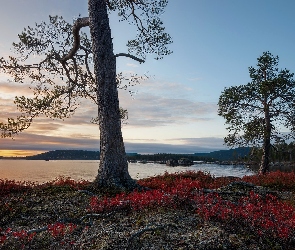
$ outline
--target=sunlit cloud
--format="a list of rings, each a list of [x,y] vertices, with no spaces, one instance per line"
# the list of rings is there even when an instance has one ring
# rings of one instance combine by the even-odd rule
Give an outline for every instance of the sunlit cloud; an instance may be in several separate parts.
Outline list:
[[[99,150],[99,140],[92,138],[86,138],[64,137],[50,136],[40,135],[25,133],[21,133],[13,139],[5,138],[1,138],[0,150],[28,150],[45,151],[63,149],[80,149],[95,150]]]
[[[140,84],[126,90],[120,90],[120,106],[128,110],[129,118],[123,128],[128,130],[158,128],[165,126],[173,127],[193,123],[204,123],[213,121],[217,110],[217,103],[199,102],[187,97],[191,92],[191,88],[186,85],[177,82],[157,81],[152,77],[146,81],[144,81]],[[72,117],[63,120],[55,119],[51,119],[42,115],[36,118],[28,130],[15,137],[15,140],[1,139],[1,143],[0,150],[10,150],[15,155],[30,154],[52,150],[63,149],[74,149],[99,150],[99,130],[98,126],[90,123],[90,119],[97,117],[97,106],[88,100],[82,99],[75,113]],[[162,138],[158,140],[157,138],[153,139],[151,135],[146,138],[140,138],[140,133],[136,136],[130,136],[130,131],[125,142],[126,152],[151,153],[155,153],[159,152],[168,153],[183,153],[206,152],[211,149],[217,149],[222,148],[222,139],[211,138],[203,141],[195,138],[169,139]],[[16,88],[14,83],[0,82],[0,122],[10,117],[15,117],[20,114],[13,102],[14,96],[19,95],[32,96],[32,91],[27,83]],[[129,90],[134,91],[130,96]],[[180,136],[182,131],[177,131]]]
[[[216,148],[214,149],[221,148],[219,149],[225,148],[227,147],[223,145],[224,143],[223,138],[215,137],[203,137],[201,138],[177,138],[166,140],[171,142],[173,142],[172,143],[176,141],[184,145],[196,146],[206,148],[211,148],[209,149]]]
[[[127,151],[130,152],[136,152],[144,154],[165,153],[174,153],[179,154],[181,153],[188,154],[204,152],[204,153],[213,151],[218,150],[226,149],[226,147],[221,144],[216,144],[216,142],[221,138],[205,138],[206,142],[206,144],[198,143],[186,143],[180,144],[174,143],[168,140],[167,143],[135,143],[125,142],[125,146]],[[200,138],[191,138],[197,140]]]
[[[38,153],[53,150],[70,149],[99,151],[99,140],[91,138],[74,138],[76,137],[68,138],[26,134],[25,134],[20,135],[13,140],[9,139],[1,139],[0,150],[0,156],[21,156],[37,154]],[[221,150],[227,148],[221,144],[221,138],[177,138],[175,139],[167,140],[167,143],[158,143],[156,142],[143,140],[143,142],[138,142],[141,140],[125,142],[125,147],[127,152],[135,152],[143,154],[166,153],[184,153],[188,154],[200,152],[211,152],[215,150]]]
[[[46,132],[55,131],[61,128],[62,126],[63,128],[63,124],[62,123],[52,122],[53,121],[45,123],[37,122],[35,123],[37,124],[35,124],[33,129],[29,129],[29,131],[32,135],[32,133],[41,132]]]
[[[39,151],[35,150],[32,151],[28,150],[0,150],[0,156],[7,157],[21,157],[33,155],[40,153],[44,152],[43,151]]]
[[[13,100],[15,96],[21,96],[23,95],[28,97],[33,95],[33,93],[31,89],[29,87],[31,86],[28,84],[18,84],[11,82],[2,82],[4,81],[0,82],[0,97],[4,99],[9,99]]]

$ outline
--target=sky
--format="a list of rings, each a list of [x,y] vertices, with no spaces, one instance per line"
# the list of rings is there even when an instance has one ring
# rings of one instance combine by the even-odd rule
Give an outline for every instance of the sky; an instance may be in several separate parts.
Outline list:
[[[279,67],[295,72],[295,33],[294,29],[295,19],[295,0],[249,0],[245,1],[227,0],[170,0],[166,9],[161,17],[168,32],[174,41],[169,48],[174,52],[160,61],[154,60],[151,54],[143,65],[131,59],[121,57],[117,59],[117,71],[125,74],[136,73],[140,75],[150,75],[148,79],[129,89],[133,94],[119,89],[120,106],[128,110],[129,118],[127,122],[122,128],[126,151],[141,153],[186,153],[209,152],[228,148],[222,142],[227,133],[223,118],[217,115],[218,99],[225,88],[250,82],[248,67],[256,66],[257,58],[267,51],[280,57]],[[14,138],[0,138],[0,156],[19,156],[30,155],[51,150],[66,149],[99,150],[99,131],[98,126],[90,123],[91,118],[97,116],[97,107],[90,103],[82,100],[79,108],[73,117],[63,121],[42,117],[35,120],[31,127]],[[12,42],[17,42],[17,36],[25,27],[49,20],[48,15],[62,15],[66,21],[71,22],[78,16],[87,16],[87,0],[1,0],[0,15],[0,57],[7,57],[11,54]],[[4,121],[9,117],[15,117],[20,114],[13,102],[15,96],[31,96],[31,91],[26,83],[22,85],[7,81],[8,77],[0,73],[0,121]],[[110,23],[114,46],[114,53],[127,52],[126,42],[136,36],[136,30],[127,23],[119,22],[116,14],[110,14]],[[87,27],[82,30],[87,32]]]

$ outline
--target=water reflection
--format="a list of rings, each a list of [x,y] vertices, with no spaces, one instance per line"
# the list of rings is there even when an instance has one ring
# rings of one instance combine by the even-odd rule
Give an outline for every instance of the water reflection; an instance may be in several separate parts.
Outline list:
[[[75,180],[84,179],[91,181],[96,177],[99,161],[75,161],[65,160],[55,161],[23,160],[0,160],[0,178],[3,179],[31,181],[41,183],[50,181],[60,176],[70,177]],[[197,171],[199,170],[209,172],[216,177],[223,176],[233,176],[242,177],[246,175],[251,175],[254,173],[243,166],[222,165],[212,164],[198,164],[187,167],[169,167],[165,165],[149,163],[145,164],[135,163],[129,163],[129,172],[132,178],[139,179],[162,174],[166,171],[169,173],[191,170]]]

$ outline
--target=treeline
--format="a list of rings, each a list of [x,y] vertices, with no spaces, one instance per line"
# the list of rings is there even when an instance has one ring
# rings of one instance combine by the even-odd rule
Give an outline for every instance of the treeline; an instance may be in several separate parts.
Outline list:
[[[204,161],[208,162],[221,161],[236,161],[245,159],[249,154],[252,148],[236,148],[238,149],[223,150],[206,153],[184,154],[173,154],[165,153],[149,154],[127,153],[127,157],[128,161],[142,161],[165,162],[172,159],[175,160],[179,160],[182,158],[186,158],[192,161]],[[100,151],[75,150],[54,150],[56,151],[51,151],[32,156],[25,157],[25,159],[30,160],[99,160],[100,155]]]
[[[32,156],[25,157],[25,159],[30,160],[99,160],[100,155],[100,151],[74,150],[54,150],[56,151],[51,151]],[[216,161],[212,157],[200,156],[193,154],[167,154],[163,153],[155,154],[147,154],[127,153],[127,158],[129,162],[133,160],[138,161],[154,161],[161,162],[161,161],[165,162],[170,159],[178,160],[182,158],[187,158],[193,161]]]
[[[249,147],[240,147],[235,149],[223,150],[215,151],[208,153],[196,153],[195,155],[200,157],[204,157],[208,159],[211,159],[211,161],[242,161],[246,159],[251,151],[251,148]]]
[[[179,160],[182,158],[186,158],[192,161],[204,161],[208,162],[221,161],[245,161],[260,162],[262,154],[262,148],[241,147],[240,148],[225,150],[214,151],[209,153],[181,154],[157,153],[159,154],[149,154],[127,153],[127,159],[130,161],[142,161],[165,162],[170,159]],[[56,151],[51,151],[32,156],[25,157],[25,159],[32,160],[99,160],[100,155],[100,151],[74,150],[54,150]],[[288,143],[290,144],[285,143],[275,144],[271,146],[271,151],[270,158],[271,162],[282,162],[291,161],[291,162],[295,160],[295,142]]]
[[[192,161],[215,161],[217,160],[210,157],[203,156],[199,156],[195,154],[172,154],[164,153],[160,153],[158,154],[131,154],[127,155],[127,159],[130,161],[146,161],[161,162],[165,162],[170,159],[179,160],[182,158],[186,158]]]
[[[294,162],[295,158],[295,142],[290,142],[292,143],[280,143],[271,145],[270,154],[270,161],[273,162]],[[253,147],[248,157],[248,160],[255,161],[259,162],[261,159],[263,153],[261,148],[257,148]]]

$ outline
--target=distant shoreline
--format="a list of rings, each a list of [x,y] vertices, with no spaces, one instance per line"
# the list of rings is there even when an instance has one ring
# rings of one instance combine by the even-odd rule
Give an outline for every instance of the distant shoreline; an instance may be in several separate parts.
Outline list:
[[[241,161],[247,156],[250,151],[250,148],[241,148],[225,150],[214,151],[209,153],[179,153],[175,154],[169,153],[156,153],[152,154],[130,153],[126,153],[128,160],[145,161],[166,161],[171,159],[176,160],[183,158],[187,158],[192,161],[203,161],[207,162],[226,161]],[[54,150],[31,156],[17,157],[6,157],[0,156],[0,159],[4,159],[21,160],[25,159],[32,160],[99,160],[100,155],[100,151],[76,150]]]

